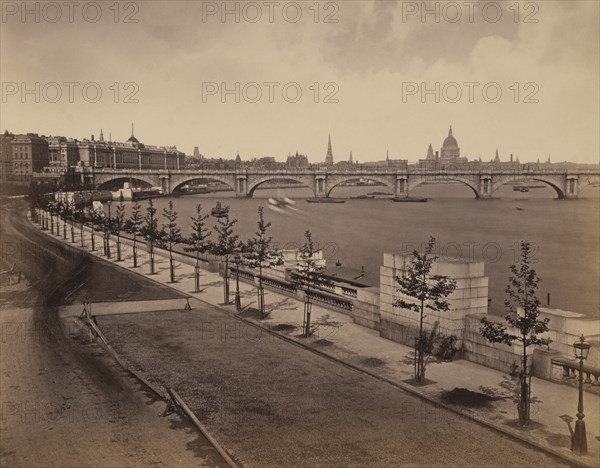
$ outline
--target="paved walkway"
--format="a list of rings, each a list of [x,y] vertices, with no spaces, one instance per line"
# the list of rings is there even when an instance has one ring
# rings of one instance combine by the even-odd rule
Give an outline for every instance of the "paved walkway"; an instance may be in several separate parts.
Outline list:
[[[242,312],[243,319],[277,330],[287,338],[383,379],[433,401],[442,403],[443,394],[456,388],[462,388],[494,397],[482,408],[468,408],[451,404],[442,406],[438,415],[421,414],[428,405],[418,405],[410,411],[424,418],[458,418],[451,408],[521,439],[587,466],[600,466],[600,396],[586,392],[584,398],[588,448],[588,456],[574,456],[570,450],[570,434],[565,415],[572,417],[574,425],[578,394],[575,387],[532,378],[532,391],[531,426],[525,429],[518,428],[516,408],[513,399],[516,393],[515,380],[501,372],[463,360],[428,364],[426,376],[431,384],[415,387],[408,382],[413,375],[410,348],[380,337],[377,332],[355,324],[350,316],[313,305],[313,323],[322,322],[321,326],[312,338],[306,339],[299,336],[302,322],[303,304],[299,301],[272,291],[266,291],[265,300],[270,316],[262,321],[254,314]],[[122,245],[123,260],[120,265],[210,304],[222,306],[223,298],[222,278],[216,273],[202,271],[201,282],[202,293],[194,293],[193,266],[177,264],[175,284],[170,284],[168,258],[155,255],[156,275],[149,275],[148,255],[138,248],[139,268],[132,269],[132,248]],[[241,282],[240,287],[243,308],[256,307],[256,290],[254,286]],[[84,233],[84,243],[88,251],[90,244],[89,233]],[[79,233],[77,229],[74,247],[80,248]],[[96,247],[101,250],[101,237],[97,234]],[[113,263],[116,247],[111,237]],[[224,306],[234,314],[234,306]],[[105,258],[98,249],[94,254]],[[69,234],[64,242],[71,243]],[[235,291],[235,280],[230,289]],[[255,335],[246,338],[255,341]]]

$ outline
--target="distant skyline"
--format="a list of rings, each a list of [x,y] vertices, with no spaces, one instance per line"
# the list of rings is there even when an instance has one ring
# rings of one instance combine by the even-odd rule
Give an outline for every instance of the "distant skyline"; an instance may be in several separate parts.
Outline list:
[[[308,157],[310,163],[326,162],[328,150],[334,146],[331,135],[327,134],[327,149],[325,157],[315,159],[301,151],[300,149],[291,151],[283,155],[271,155],[267,154],[257,155],[244,155],[242,150],[237,151],[232,155],[215,155],[205,154],[200,151],[202,156],[208,158],[220,158],[234,160],[239,153],[241,160],[247,161],[254,158],[269,157],[275,157],[276,161],[285,162],[288,155],[294,155],[298,153]],[[30,130],[21,132],[14,132],[9,129],[2,130],[15,134],[35,133],[41,136],[51,137],[65,137],[80,141],[87,139],[89,140],[93,136],[95,140],[100,140],[102,130],[104,141],[112,141],[118,143],[125,143],[128,138],[133,134],[130,128],[127,137],[117,139],[112,136],[112,132],[104,132],[104,128],[100,128],[97,133],[92,133],[89,135],[80,137],[71,135],[65,133],[55,134],[47,134],[41,131],[34,131]],[[137,137],[137,133],[135,133],[136,137],[141,143],[148,146],[165,147],[169,147],[176,146],[178,150],[183,151],[188,156],[193,156],[193,151],[186,151],[175,144],[162,144],[161,142],[145,141]],[[482,158],[483,163],[493,161],[497,153],[502,162],[507,162],[511,160],[511,153],[503,155],[496,149],[494,155],[489,158]],[[332,148],[333,158],[333,163],[350,160],[359,163],[368,161],[357,161],[353,154],[344,159],[337,159]],[[390,160],[407,158],[394,158],[389,155],[388,150],[384,156],[378,159],[369,160],[372,161],[382,161],[389,158]],[[416,159],[408,159],[408,163],[416,163],[420,159],[425,159],[425,156],[420,156]],[[552,160],[553,163],[566,162],[572,162],[581,163],[580,161],[558,160]],[[437,147],[432,143],[434,153],[440,150],[442,143]],[[542,162],[546,162],[550,154],[544,158],[538,158]],[[469,161],[477,161],[479,157],[475,158],[469,158]],[[517,155],[512,154],[514,160],[519,159]],[[589,164],[598,164],[598,161],[596,161]],[[522,162],[537,162],[536,161],[519,161]]]
[[[195,145],[207,157],[234,157],[239,152],[243,159],[273,155],[279,161],[297,150],[314,162],[325,161],[328,137],[331,133],[334,161],[353,159],[362,162],[384,160],[388,149],[390,158],[415,161],[426,156],[428,144],[439,150],[451,124],[463,156],[474,159],[492,160],[497,147],[502,160],[508,160],[511,153],[522,162],[541,160],[599,163],[600,48],[598,44],[600,4],[595,1],[552,2],[521,2],[517,22],[512,1],[504,5],[500,21],[485,20],[479,11],[469,22],[465,11],[459,23],[449,21],[449,12],[436,19],[407,15],[406,5],[415,2],[361,1],[320,3],[319,22],[315,22],[314,2],[304,3],[300,21],[292,22],[276,10],[271,24],[265,8],[261,21],[249,22],[251,11],[242,10],[239,19],[207,14],[206,3],[221,6],[221,2],[174,2],[133,2],[138,10],[126,11],[122,2],[118,23],[105,3],[101,19],[94,23],[77,11],[70,23],[66,9],[57,23],[49,22],[52,11],[42,12],[40,23],[18,14],[3,17],[0,38],[2,90],[1,130],[62,135],[80,139],[99,134],[101,128],[118,142],[127,140],[133,120],[137,139],[147,144],[173,146],[191,155]],[[503,92],[497,103],[487,102],[481,90],[492,83]],[[434,89],[439,82],[440,103],[428,94],[424,104],[419,91]],[[220,90],[233,88],[239,82],[240,102],[227,93],[223,104]],[[299,103],[290,103],[297,88],[303,92]],[[295,83],[285,98],[281,91],[286,83]],[[96,89],[103,91],[97,102],[93,102]],[[82,89],[87,82],[89,92],[84,99]],[[123,23],[128,15],[138,23]],[[257,90],[263,95],[253,104]],[[326,16],[338,22],[324,23]],[[473,103],[467,96],[473,89]]]

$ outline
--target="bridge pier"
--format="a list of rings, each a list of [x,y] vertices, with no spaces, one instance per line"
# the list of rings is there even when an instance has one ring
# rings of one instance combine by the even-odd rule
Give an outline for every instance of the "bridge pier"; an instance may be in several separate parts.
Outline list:
[[[316,198],[328,198],[329,193],[327,185],[327,176],[324,174],[316,174],[315,177],[314,192]]]
[[[491,175],[481,175],[479,183],[479,189],[475,196],[479,199],[491,199],[493,196],[493,181]]]
[[[248,191],[248,182],[246,174],[237,174],[235,180],[235,186],[236,198],[248,198],[252,196]]]
[[[395,198],[405,198],[409,196],[408,187],[408,175],[397,175],[394,193]]]
[[[564,195],[565,199],[578,199],[579,187],[579,175],[566,175],[566,190],[564,191]]]
[[[160,187],[162,191],[162,194],[165,195],[171,194],[171,190],[170,177],[169,175],[160,175],[159,177],[160,183]]]

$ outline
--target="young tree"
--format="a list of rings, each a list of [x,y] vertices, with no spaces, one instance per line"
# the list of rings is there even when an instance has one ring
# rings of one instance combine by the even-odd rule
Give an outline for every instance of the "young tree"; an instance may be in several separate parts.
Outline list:
[[[141,213],[141,207],[139,202],[135,202],[132,206],[130,218],[128,219],[126,228],[129,233],[133,236],[133,267],[136,268],[138,267],[137,256],[137,236],[141,234],[143,219]]]
[[[40,197],[40,198],[38,202],[39,206],[39,210],[41,210],[41,215],[40,219],[42,230],[47,230],[48,228],[48,222],[47,218],[48,208],[48,200],[44,197]]]
[[[425,344],[427,337],[423,329],[423,325],[425,309],[436,311],[449,311],[449,305],[446,299],[456,288],[456,282],[444,275],[430,275],[433,263],[438,257],[432,255],[436,239],[431,236],[422,255],[416,250],[412,252],[413,258],[406,271],[404,276],[395,278],[399,292],[411,299],[407,300],[401,298],[396,300],[393,306],[415,311],[420,314],[419,325],[419,334],[415,342],[415,382],[423,383],[425,376]]]
[[[254,237],[248,240],[244,247],[246,251],[244,255],[248,267],[259,270],[257,291],[258,295],[258,304],[261,315],[261,318],[265,319],[264,289],[262,275],[263,269],[283,264],[283,255],[276,249],[271,248],[272,238],[266,234],[272,223],[264,221],[264,207],[260,206],[258,209],[259,218],[257,224],[257,230]]]
[[[224,258],[225,262],[224,279],[224,304],[229,304],[229,262],[232,256],[235,255],[239,237],[239,235],[233,233],[233,226],[237,223],[237,219],[231,220],[229,214],[230,207],[228,206],[223,207],[223,215],[217,219],[217,224],[214,229],[218,237],[217,242],[212,246],[213,254]]]
[[[144,219],[144,224],[140,231],[148,243],[148,250],[150,266],[150,274],[155,274],[154,251],[154,246],[155,242],[160,242],[161,238],[161,232],[158,227],[158,221],[156,217],[157,210],[154,206],[153,201],[150,197],[146,211],[146,215]]]
[[[95,251],[95,231],[99,231],[103,230],[103,226],[105,218],[104,212],[99,209],[94,209],[93,206],[90,212],[91,232],[91,243],[92,251]]]
[[[117,251],[117,262],[122,261],[121,248],[121,240],[120,242],[121,233],[125,227],[125,206],[121,200],[117,208],[115,216],[112,220],[112,224],[111,228],[113,233],[116,235],[117,241],[116,245]]]
[[[70,222],[70,227],[71,243],[75,243],[75,237],[74,226],[75,214],[76,210],[74,200],[72,199],[66,203],[64,209],[65,216]]]
[[[202,216],[202,209],[201,204],[198,204],[196,208],[196,217],[191,217],[192,225],[192,233],[186,242],[191,246],[184,249],[187,251],[196,253],[196,260],[194,272],[195,278],[195,292],[200,292],[200,275],[199,258],[200,254],[207,252],[210,248],[210,242],[208,239],[211,233],[206,226],[206,221],[210,216],[207,214]]]
[[[62,200],[58,202],[58,214],[61,219],[62,219],[63,223],[63,239],[67,240],[67,226],[68,212],[67,203]]]
[[[535,269],[531,268],[531,244],[525,241],[520,243],[520,260],[519,265],[510,265],[511,275],[505,292],[509,295],[504,304],[508,312],[505,317],[508,327],[503,324],[489,321],[485,316],[481,321],[482,325],[480,332],[487,340],[493,343],[503,343],[510,346],[515,341],[520,343],[523,351],[522,360],[520,395],[520,401],[518,405],[519,422],[521,426],[529,425],[530,391],[528,381],[528,366],[527,349],[530,345],[537,346],[547,346],[552,341],[548,338],[542,338],[538,336],[548,331],[549,318],[540,320],[539,313],[540,302],[536,296],[539,280]]]
[[[178,214],[174,209],[172,200],[168,202],[168,208],[163,208],[163,215],[166,219],[167,223],[163,224],[160,236],[160,244],[168,249],[169,253],[170,277],[170,282],[175,283],[175,266],[173,258],[173,248],[177,245],[184,242],[184,239],[178,226],[177,222]]]
[[[47,206],[47,210],[50,216],[51,235],[55,235],[55,231],[54,226],[55,226],[54,219],[55,214],[56,216],[57,210],[57,202],[53,199],[48,202]]]
[[[311,289],[329,285],[333,283],[324,275],[325,267],[316,257],[318,252],[312,239],[312,234],[308,229],[304,234],[306,240],[304,244],[299,250],[297,270],[292,273],[292,280],[305,290],[304,314],[303,321],[303,333],[305,337],[311,336],[311,313],[312,309],[311,294]]]

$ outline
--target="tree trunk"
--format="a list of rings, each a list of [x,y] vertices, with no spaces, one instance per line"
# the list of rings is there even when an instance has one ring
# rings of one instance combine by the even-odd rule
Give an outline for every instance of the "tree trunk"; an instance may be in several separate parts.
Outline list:
[[[311,305],[310,299],[307,292],[307,297],[304,308],[305,314],[305,330],[304,334],[307,339],[310,335],[310,331],[311,313],[312,303]]]
[[[121,262],[122,261],[121,254],[121,247],[120,234],[118,234],[117,237],[117,262]]]
[[[527,360],[527,350],[526,346],[523,346],[523,367],[521,375],[520,390],[520,401],[519,422],[522,427],[528,426],[529,422],[530,403],[529,398],[529,388],[527,376],[527,369],[528,365]]]
[[[170,271],[170,277],[171,283],[175,283],[175,278],[174,263],[172,253],[172,247],[170,244],[169,249]]]
[[[199,258],[199,254],[197,250],[195,269],[194,267],[195,283],[195,292],[200,292],[200,277]]]
[[[423,328],[424,302],[425,301],[421,300],[420,316],[419,337],[418,347],[417,368],[416,374],[415,378],[416,382],[421,383],[424,379],[424,349]]]
[[[227,257],[225,261],[224,282],[224,303],[225,305],[229,304],[229,280],[228,263],[228,259]]]
[[[133,242],[133,268],[137,268],[138,267],[137,260],[137,245],[136,238],[134,235]]]

